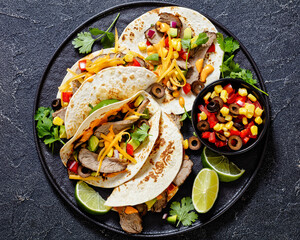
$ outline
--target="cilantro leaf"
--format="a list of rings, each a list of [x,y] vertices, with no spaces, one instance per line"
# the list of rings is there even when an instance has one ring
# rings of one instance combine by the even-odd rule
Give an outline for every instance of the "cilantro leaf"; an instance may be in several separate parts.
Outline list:
[[[42,118],[50,116],[52,117],[53,110],[49,107],[45,108],[47,107],[40,107],[37,111],[35,115],[34,114],[34,119],[37,120],[44,119]]]
[[[197,46],[204,44],[209,40],[209,38],[205,32],[199,34],[197,39],[195,43],[196,43]]]
[[[79,48],[79,52],[85,54],[91,52],[92,46],[94,44],[95,40],[92,36],[90,32],[80,32],[82,33],[78,33],[77,38],[75,38],[72,42],[72,43],[74,46],[74,48]]]
[[[93,35],[96,36],[101,34],[105,34],[106,32],[97,28],[89,28],[89,32]]]
[[[218,32],[217,35],[217,41],[220,47],[224,52],[225,48],[224,38],[222,33]]]
[[[140,142],[142,142],[147,138],[145,137],[149,136],[148,131],[150,128],[147,124],[143,123],[141,127],[139,127],[136,131],[132,133],[131,137],[133,137],[131,138]]]
[[[191,45],[191,39],[181,39],[181,44],[183,49],[190,49]]]
[[[53,124],[50,118],[46,118],[45,116],[45,118],[38,120],[37,126],[36,126],[38,134],[38,137],[41,138],[45,137],[46,136],[51,136],[51,128]]]
[[[112,47],[115,41],[115,37],[113,33],[109,32],[106,32],[104,36],[101,40],[101,45],[102,43],[103,48],[108,48]]]
[[[180,120],[180,121],[184,121],[187,117],[188,118],[191,120],[191,117],[187,111],[184,105],[184,110],[185,112],[182,116]]]
[[[181,223],[180,222],[185,226],[189,226],[190,225],[198,219],[198,215],[194,212],[189,212],[194,210],[194,206],[193,205],[192,200],[190,197],[186,197],[181,199],[181,205],[180,202],[173,202],[170,207],[171,208],[170,215],[175,216],[173,215],[177,215],[178,217],[178,222],[176,226],[177,226]]]
[[[231,54],[238,49],[239,49],[239,44],[237,40],[235,40],[231,37],[226,37],[224,40],[223,34],[219,33],[217,33],[217,41],[219,44],[221,49],[226,53],[227,53]]]

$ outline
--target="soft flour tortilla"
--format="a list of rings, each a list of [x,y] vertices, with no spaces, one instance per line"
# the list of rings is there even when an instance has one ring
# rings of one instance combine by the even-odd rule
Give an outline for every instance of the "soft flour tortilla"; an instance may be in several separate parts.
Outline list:
[[[127,26],[120,37],[120,44],[127,47],[129,49],[142,55],[146,58],[147,54],[146,51],[142,52],[139,50],[138,45],[139,42],[146,42],[144,32],[149,28],[151,24],[155,24],[159,19],[158,14],[164,12],[171,13],[178,16],[182,22],[183,26],[183,29],[190,27],[195,35],[205,31],[216,32],[217,34],[217,30],[215,27],[208,19],[198,12],[186,8],[173,6],[169,7],[158,8],[150,11],[144,14],[133,21]],[[208,76],[206,80],[205,86],[219,79],[220,75],[220,66],[221,66],[224,53],[217,42],[217,40],[214,41],[215,47],[215,53],[207,53],[206,58],[205,56],[204,66],[207,64],[211,64],[214,68],[213,73]],[[179,103],[178,98],[171,97],[170,101],[164,102],[161,100],[157,100],[161,107],[163,111],[167,113],[182,114],[184,113],[184,109],[180,107]],[[185,94],[181,87],[181,94],[179,94],[185,98],[185,106],[188,112],[191,110],[195,97],[192,92]],[[191,84],[191,81],[187,81],[187,82]],[[184,31],[182,31],[182,37]]]
[[[85,80],[78,90],[75,93],[72,97],[67,108],[65,119],[65,126],[68,139],[73,136],[81,124],[88,116],[91,109],[88,105],[96,106],[101,100],[112,99],[124,100],[130,97],[139,91],[146,89],[157,80],[157,76],[152,72],[142,67],[127,67],[120,66],[116,67],[112,67],[105,69]]]
[[[63,163],[66,166],[68,160],[71,156],[74,150],[73,149],[76,140],[81,138],[85,131],[89,129],[91,124],[95,123],[95,122],[108,117],[109,111],[121,109],[122,106],[134,99],[138,96],[142,95],[150,100],[149,104],[147,106],[149,113],[153,116],[149,119],[150,129],[148,133],[150,134],[142,144],[135,150],[134,157],[137,162],[136,164],[128,164],[127,169],[128,171],[124,173],[121,173],[114,177],[103,178],[99,175],[98,180],[91,180],[85,181],[89,184],[99,187],[108,188],[112,188],[118,186],[134,177],[142,167],[146,161],[151,151],[158,136],[159,130],[159,122],[161,114],[161,111],[158,104],[156,102],[149,94],[143,91],[140,91],[130,98],[123,101],[112,104],[105,107],[101,108],[90,115],[82,124],[72,139],[69,140],[60,151],[60,156]]]
[[[143,167],[134,178],[114,189],[112,193],[104,204],[112,207],[131,206],[144,203],[155,198],[165,190],[173,181],[180,169],[183,157],[182,136],[175,124],[164,112],[162,114],[159,125],[159,136],[157,139],[152,151]]]

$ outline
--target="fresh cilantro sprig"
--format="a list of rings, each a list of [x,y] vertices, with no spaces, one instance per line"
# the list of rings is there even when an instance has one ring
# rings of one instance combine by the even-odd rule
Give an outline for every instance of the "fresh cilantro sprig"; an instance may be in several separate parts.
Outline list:
[[[52,150],[53,152],[55,142],[60,142],[63,144],[65,143],[61,140],[60,136],[65,130],[64,126],[55,126],[52,121],[53,119],[52,115],[53,111],[51,108],[41,107],[37,110],[37,111],[34,117],[34,118],[37,122],[36,129],[37,129],[37,133],[39,138],[44,138],[44,143],[48,145]]]
[[[192,200],[190,197],[186,197],[181,199],[181,203],[179,202],[173,202],[170,207],[171,208],[170,215],[174,216],[177,215],[178,221],[176,226],[179,226],[180,222],[185,226],[189,226],[198,219],[198,215],[193,211],[194,209],[193,202],[192,204]]]
[[[89,28],[89,32],[84,32],[78,33],[77,38],[75,38],[72,42],[74,48],[79,48],[79,53],[81,53],[86,54],[91,52],[94,42],[100,39],[103,48],[108,48],[113,46],[115,39],[115,37],[113,33],[109,32],[112,27],[120,16],[120,12],[118,14],[114,20],[106,31],[101,30],[97,28]],[[94,36],[98,36],[97,38],[93,38],[92,35]]]
[[[250,84],[255,88],[268,96],[268,94],[256,86],[257,80],[253,79],[253,75],[250,70],[245,69],[240,67],[239,63],[235,63],[233,59],[235,55],[233,53],[237,50],[238,50],[240,46],[237,40],[235,40],[231,37],[228,37],[224,38],[222,33],[217,33],[217,42],[219,43],[220,47],[224,52],[225,53],[223,57],[222,64],[220,68],[222,76],[222,78],[239,78]]]
[[[143,123],[138,129],[131,134],[132,139],[136,140],[137,141],[142,142],[147,138],[145,137],[149,136],[148,131],[150,127],[147,124]]]
[[[191,120],[191,116],[190,115],[187,111],[184,105],[184,111],[185,111],[180,120],[181,121],[183,121],[187,118]]]

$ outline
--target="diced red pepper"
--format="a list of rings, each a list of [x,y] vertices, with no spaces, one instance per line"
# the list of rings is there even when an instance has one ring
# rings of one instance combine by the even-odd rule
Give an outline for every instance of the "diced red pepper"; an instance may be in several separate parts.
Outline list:
[[[183,86],[183,90],[185,94],[188,94],[191,90],[191,85],[188,83],[187,83]]]
[[[78,63],[78,66],[81,71],[86,71],[86,59],[82,60],[81,59]]]
[[[74,160],[69,160],[67,163],[68,170],[69,170],[77,174],[78,172],[78,162]]]
[[[146,44],[148,46],[152,45],[151,44],[147,39]]]
[[[249,138],[256,139],[257,137],[257,135],[252,135],[251,131],[248,136]]]
[[[132,145],[128,143],[127,143],[126,147],[126,151],[129,155],[133,156],[134,149]]]
[[[246,103],[251,104],[253,104],[253,102],[249,99],[247,97]]]
[[[197,115],[197,119],[199,123],[201,120],[201,116],[199,112]]]
[[[254,125],[255,125],[253,121],[250,121],[252,122],[248,123],[247,127],[246,125],[245,127],[250,130],[250,128]]]
[[[245,101],[246,103],[247,98],[245,95],[244,97],[239,95],[238,95],[236,99],[235,103],[242,107],[245,106]]]
[[[206,51],[209,52],[215,52],[215,44],[212,44],[208,50]]]
[[[209,142],[214,143],[216,142],[215,132],[211,132],[208,140]]]
[[[203,105],[199,105],[198,107],[200,111],[204,112],[207,116],[210,116],[211,114]]]
[[[208,120],[207,120],[210,126],[210,128],[212,128],[218,123],[218,119],[216,118],[215,114],[210,114],[212,115],[208,116]]]
[[[227,84],[223,89],[224,90],[226,90],[229,96],[234,90],[231,84]]]
[[[258,108],[263,109],[259,102],[257,101],[254,102],[255,108],[260,107]]]
[[[227,145],[225,141],[224,142],[219,140],[216,140],[215,145],[218,147],[222,147]]]
[[[187,52],[186,52],[182,50],[178,52],[179,56],[184,60],[185,60],[190,57],[190,52],[187,56]]]
[[[248,137],[249,131],[249,129],[245,128],[247,129],[245,129],[240,132],[240,136],[243,140],[245,137]]]
[[[165,47],[169,47],[169,38],[166,38],[165,41]]]
[[[247,142],[251,139],[248,137],[244,137],[246,138],[242,138],[243,143],[246,144],[247,144]]]
[[[230,95],[229,96],[227,100],[227,103],[230,104],[234,103],[236,100],[237,94],[233,93]]]
[[[70,102],[70,100],[73,94],[72,92],[62,92],[62,98],[63,102]]]
[[[204,100],[206,105],[210,103],[209,102],[208,100]]]
[[[172,182],[167,189],[168,192],[172,192],[174,188],[175,189],[176,188],[174,184]]]
[[[209,138],[211,132],[203,132],[202,134],[202,138],[207,139]]]
[[[134,58],[133,61],[133,65],[131,66],[136,66],[140,67],[141,66],[139,62]]]
[[[242,132],[234,130],[230,130],[230,135],[233,135],[240,136],[240,133]]]

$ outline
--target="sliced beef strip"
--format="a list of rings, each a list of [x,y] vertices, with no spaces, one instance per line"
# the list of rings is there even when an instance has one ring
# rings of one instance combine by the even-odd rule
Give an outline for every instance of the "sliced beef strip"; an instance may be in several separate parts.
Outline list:
[[[167,191],[165,191],[161,194],[162,198],[161,198],[155,202],[151,209],[151,211],[156,212],[161,212],[163,208],[165,208],[167,204],[167,197],[168,199]]]
[[[193,163],[188,157],[184,157],[186,158],[184,159],[181,167],[177,175],[173,181],[173,183],[177,186],[179,186],[183,184],[186,179],[190,174],[192,170],[193,164]]]
[[[125,212],[125,207],[123,207],[123,209],[119,212],[120,220],[120,224],[123,230],[128,233],[132,234],[133,233],[138,233],[142,232],[143,229],[142,224],[142,219],[139,213],[127,214]]]
[[[74,95],[75,93],[79,88],[81,85],[81,83],[77,80],[73,80],[71,83],[72,91]]]
[[[161,40],[163,36],[163,34],[157,31],[154,25],[152,26],[146,30],[144,34],[145,34],[145,38],[153,45],[159,43],[160,39]],[[151,39],[148,35],[148,32],[150,29],[154,31],[155,31],[155,32],[152,38]]]
[[[171,114],[167,114],[174,122],[179,130],[180,130],[183,124],[183,123],[184,122],[180,121],[181,117],[181,115],[176,115],[172,113]]]
[[[65,116],[67,108],[66,107],[64,108],[59,109],[61,110],[55,111],[56,112],[52,113],[52,116],[53,118],[58,117],[64,120],[65,122]]]
[[[87,149],[83,148],[79,151],[78,158],[78,159],[82,166],[86,168],[90,169],[93,171],[97,171],[98,169],[99,163],[97,160],[98,154],[92,152]],[[102,173],[110,173],[119,172],[125,170],[127,166],[127,162],[123,160],[116,158],[109,158],[107,157],[103,160],[100,171]]]
[[[177,59],[176,62],[179,68],[183,69],[187,69],[188,67],[188,70],[191,66],[191,64],[190,63],[185,61],[186,60],[181,59]]]
[[[146,215],[146,214],[148,210],[148,208],[146,204],[145,203],[139,204],[133,207],[136,208],[140,214],[142,216]]]
[[[137,110],[137,114],[138,113],[142,114],[146,108],[150,101],[148,98],[144,99],[143,101],[140,105]]]
[[[109,55],[111,59],[112,58],[116,57],[114,56],[119,57],[117,53],[117,56],[116,53],[111,53],[107,54],[100,54],[99,56],[95,56],[95,57],[89,60],[92,62],[94,62],[98,59],[106,57],[108,55]]]
[[[160,17],[158,21],[162,23],[165,23],[169,25],[171,24],[171,21],[176,22],[176,27],[178,30],[178,35],[176,35],[180,37],[181,32],[182,28],[182,23],[179,17],[176,16],[172,14],[168,13],[160,13],[159,16]]]

